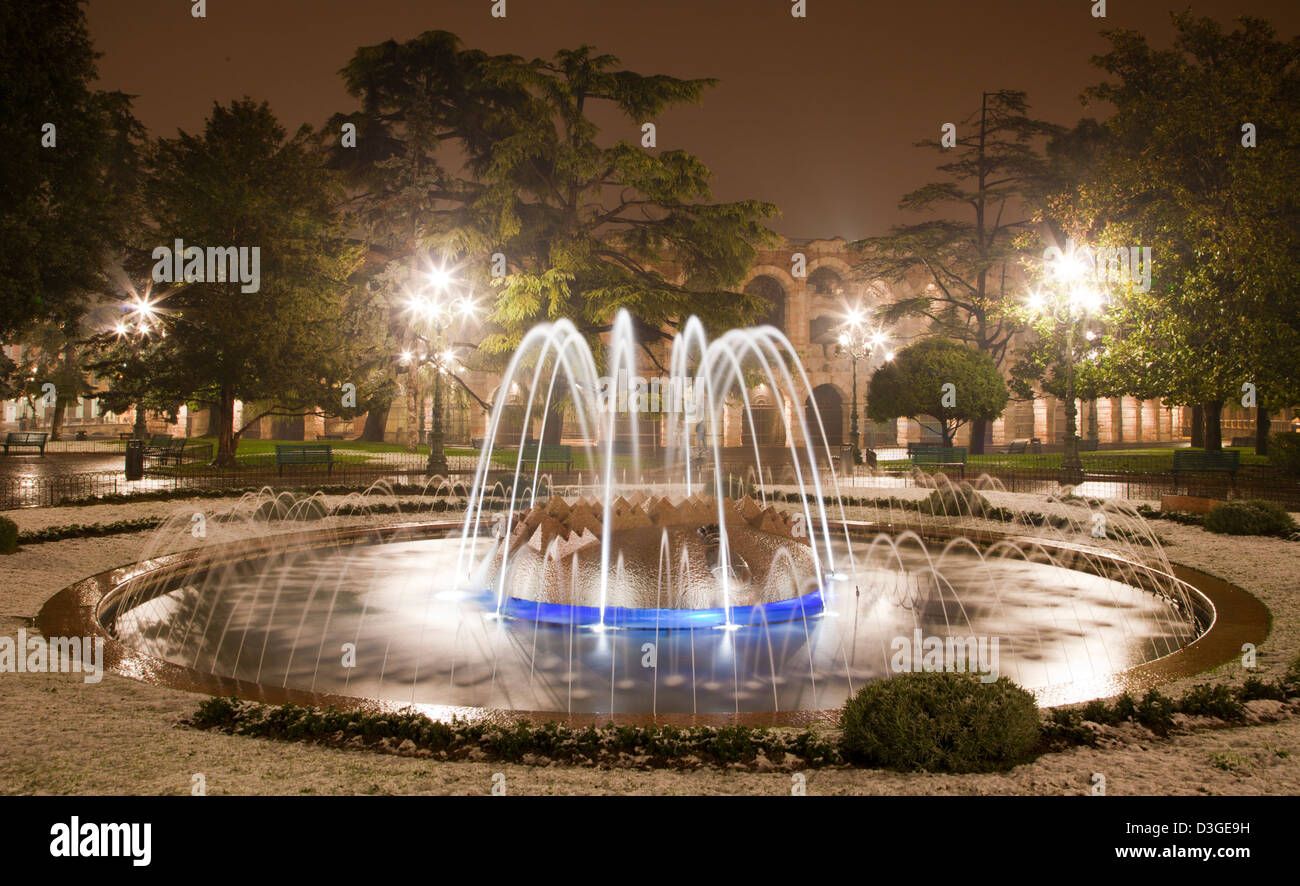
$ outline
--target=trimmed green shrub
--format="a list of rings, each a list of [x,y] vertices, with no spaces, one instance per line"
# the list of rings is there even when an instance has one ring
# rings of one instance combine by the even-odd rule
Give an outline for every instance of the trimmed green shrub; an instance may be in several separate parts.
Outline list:
[[[1270,463],[1281,472],[1294,476],[1300,476],[1300,434],[1292,432],[1283,432],[1271,436],[1269,441],[1268,456]]]
[[[959,772],[974,772],[1004,770],[1034,758],[1041,736],[1041,720],[1034,696],[1004,677],[992,683],[982,683],[976,675],[946,672],[907,673],[869,684],[846,704],[841,715],[841,749],[846,758],[859,763],[893,769]]]
[[[18,528],[16,523],[12,520],[6,517],[0,516],[0,554],[12,554],[16,552],[18,548]]]
[[[925,499],[921,501],[917,508],[921,513],[940,516],[983,516],[993,510],[987,499],[968,485],[938,487]]]
[[[1214,506],[1205,516],[1203,525],[1209,531],[1221,534],[1242,535],[1287,536],[1298,530],[1295,521],[1281,505],[1274,502],[1257,500],[1223,502]]]

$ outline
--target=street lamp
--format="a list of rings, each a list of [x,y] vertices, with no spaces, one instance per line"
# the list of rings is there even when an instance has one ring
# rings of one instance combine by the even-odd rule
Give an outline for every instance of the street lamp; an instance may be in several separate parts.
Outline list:
[[[1079,437],[1077,431],[1075,330],[1077,325],[1089,316],[1101,313],[1105,302],[1103,293],[1093,285],[1091,269],[1073,250],[1067,253],[1052,249],[1055,254],[1047,269],[1047,283],[1045,287],[1030,294],[1026,304],[1030,312],[1053,321],[1056,329],[1064,332],[1064,359],[1066,372],[1065,409],[1066,423],[1065,448],[1059,480],[1062,484],[1079,485],[1085,477],[1079,451]]]
[[[127,294],[131,297],[121,305],[125,316],[115,324],[113,331],[119,340],[128,339],[141,343],[149,338],[150,334],[156,330],[161,337],[165,337],[165,331],[159,319],[160,310],[157,301],[151,297],[152,283],[148,283],[143,295],[133,292]],[[147,437],[147,430],[144,401],[142,397],[136,401],[132,436],[138,440]]]
[[[412,317],[417,344],[424,346],[420,352],[406,351],[401,355],[401,363],[412,366],[412,381],[420,366],[427,365],[434,367],[432,426],[428,435],[430,450],[426,466],[426,474],[447,476],[448,464],[444,450],[441,376],[455,369],[455,351],[446,340],[446,333],[455,323],[472,321],[477,312],[477,304],[470,295],[455,297],[452,292],[455,281],[451,274],[443,268],[436,268],[426,274],[427,287],[408,301],[408,310]],[[421,335],[420,329],[426,330],[428,335]]]
[[[853,307],[846,316],[845,323],[838,337],[838,343],[842,351],[850,356],[852,363],[852,400],[850,420],[850,427],[852,458],[854,466],[859,462],[859,421],[857,379],[857,364],[860,359],[869,358],[875,351],[886,343],[887,338],[881,326],[868,323],[865,313],[859,307]]]

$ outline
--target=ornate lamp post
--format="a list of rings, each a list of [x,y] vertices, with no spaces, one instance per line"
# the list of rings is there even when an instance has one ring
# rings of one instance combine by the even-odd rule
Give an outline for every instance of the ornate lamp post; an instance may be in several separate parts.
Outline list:
[[[1077,485],[1083,481],[1084,473],[1079,451],[1079,438],[1077,428],[1075,335],[1077,326],[1089,316],[1099,314],[1104,306],[1104,297],[1089,278],[1092,269],[1073,254],[1062,253],[1048,265],[1048,281],[1044,287],[1030,295],[1028,305],[1030,312],[1051,322],[1057,332],[1064,335],[1063,358],[1066,372],[1065,409],[1066,422],[1065,447],[1059,479],[1062,484]]]
[[[859,360],[870,358],[876,349],[884,344],[887,340],[881,326],[868,324],[866,317],[860,308],[854,308],[849,311],[838,338],[838,343],[842,352],[848,354],[852,363],[852,401],[850,417],[850,429],[852,461],[855,466],[859,461],[859,447],[860,441],[858,399],[858,379],[857,366]]]
[[[458,322],[466,322],[474,317],[477,307],[472,297],[467,295],[457,298],[452,295],[453,279],[446,270],[436,269],[428,274],[428,285],[423,292],[410,299],[408,307],[412,317],[416,342],[422,349],[419,353],[407,352],[401,355],[403,365],[429,365],[434,367],[432,424],[428,434],[430,450],[426,466],[426,474],[447,476],[448,464],[444,450],[444,434],[442,412],[442,375],[453,371],[455,364],[455,349],[447,343],[446,335],[449,329]]]

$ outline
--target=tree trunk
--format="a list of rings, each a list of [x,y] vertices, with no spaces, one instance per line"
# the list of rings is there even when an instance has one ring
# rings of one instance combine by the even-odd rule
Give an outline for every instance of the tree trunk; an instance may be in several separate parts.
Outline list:
[[[61,400],[56,400],[56,405],[53,407],[48,440],[52,442],[60,440],[60,433],[62,425],[64,413],[67,407],[62,404]]]
[[[1205,444],[1205,422],[1204,407],[1200,403],[1192,407],[1191,448],[1203,448]]]
[[[990,420],[979,418],[972,421],[969,454],[977,455],[981,455],[985,453],[985,441]]]
[[[944,448],[952,448],[953,446],[956,428],[951,426],[946,422],[941,422],[941,431]]]
[[[232,390],[224,386],[221,391],[221,399],[219,405],[214,409],[218,424],[218,443],[217,452],[214,464],[220,467],[233,468],[237,465],[235,455],[238,441],[235,436],[234,423],[234,406],[235,398]]]
[[[1205,437],[1204,448],[1208,451],[1220,451],[1222,447],[1221,416],[1223,404],[1223,400],[1204,403],[1205,427]]]
[[[1262,407],[1257,407],[1256,422],[1256,434],[1255,453],[1262,456],[1268,454],[1268,445],[1271,426],[1271,417],[1269,411]]]
[[[390,408],[389,406],[371,408],[367,412],[363,430],[360,439],[367,442],[384,442],[384,435]]]
[[[552,405],[546,417],[545,428],[542,438],[541,443],[547,445],[557,445],[561,442],[563,429],[564,413],[560,408]]]

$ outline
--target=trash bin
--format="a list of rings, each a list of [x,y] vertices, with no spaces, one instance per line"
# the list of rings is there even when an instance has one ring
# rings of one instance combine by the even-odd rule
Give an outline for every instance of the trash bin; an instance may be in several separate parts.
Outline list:
[[[142,479],[144,475],[144,456],[145,440],[133,438],[126,441],[125,460],[125,473],[127,481],[136,481]]]
[[[840,472],[841,476],[853,477],[855,474],[855,453],[854,446],[843,446],[841,450],[840,467]]]

